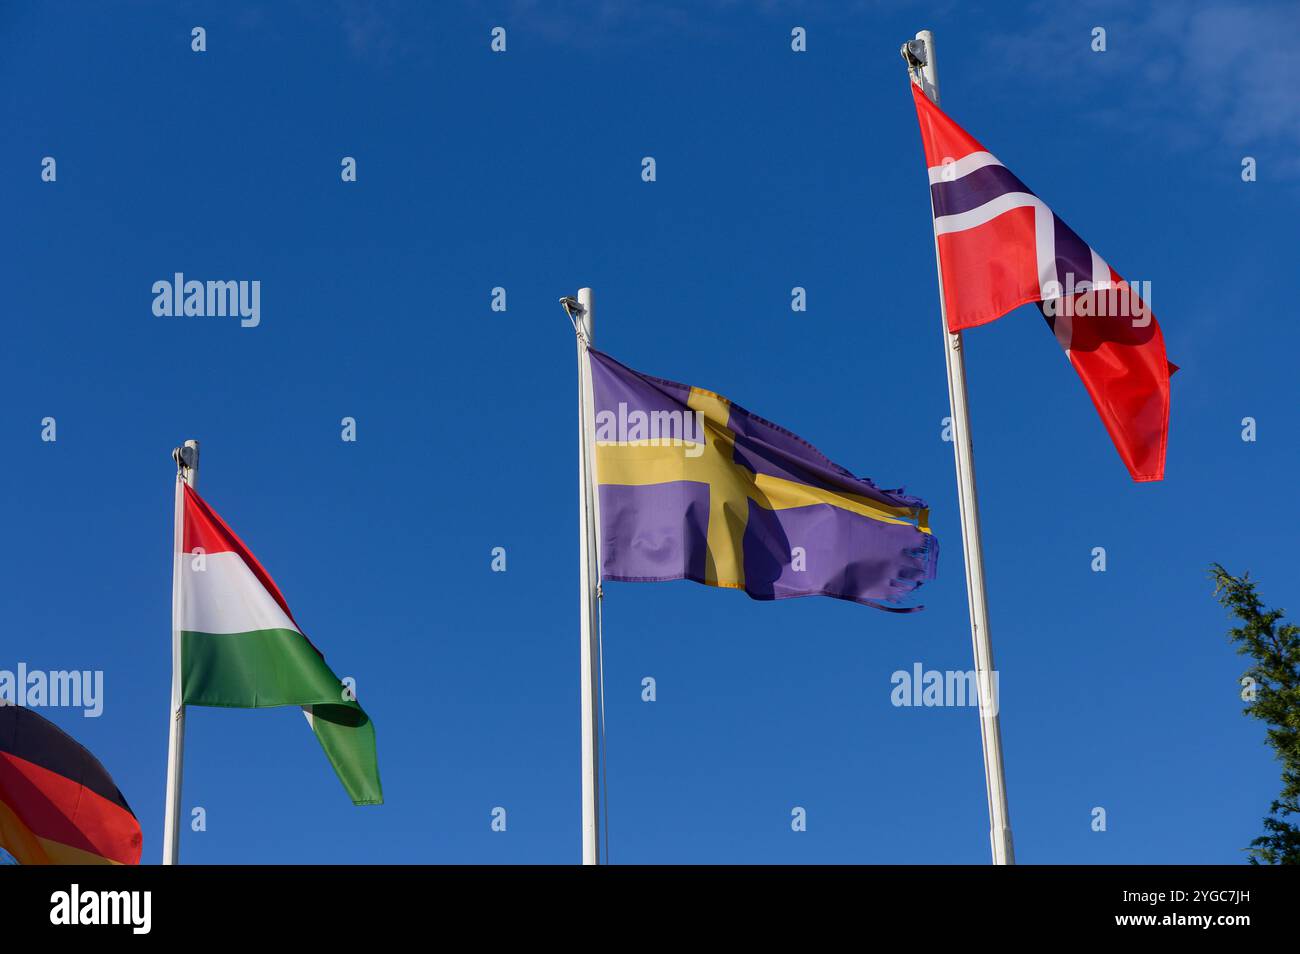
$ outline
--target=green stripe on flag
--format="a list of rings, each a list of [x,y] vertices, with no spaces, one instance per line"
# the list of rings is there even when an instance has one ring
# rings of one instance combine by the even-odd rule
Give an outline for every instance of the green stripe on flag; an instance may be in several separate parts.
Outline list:
[[[306,708],[314,733],[355,805],[383,805],[383,795],[378,773],[374,725],[361,708],[354,703],[336,705],[316,704]]]
[[[342,702],[342,685],[320,655],[300,633],[287,629],[270,629],[234,634],[182,633],[183,703],[196,705],[230,707],[264,707]]]
[[[189,705],[244,708],[298,705],[307,709],[314,732],[354,804],[383,804],[383,795],[378,775],[374,725],[358,703],[345,698],[343,685],[303,635],[290,629],[272,629],[232,634],[182,632],[182,701]]]

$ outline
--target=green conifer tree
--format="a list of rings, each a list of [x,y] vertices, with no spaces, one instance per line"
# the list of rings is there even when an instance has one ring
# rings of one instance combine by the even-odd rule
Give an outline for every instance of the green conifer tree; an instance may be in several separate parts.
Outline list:
[[[1283,609],[1266,610],[1248,573],[1236,578],[1217,563],[1210,566],[1217,599],[1243,624],[1230,630],[1229,636],[1239,654],[1252,660],[1242,678],[1242,698],[1247,702],[1243,712],[1266,723],[1268,741],[1282,765],[1282,790],[1263,822],[1265,834],[1252,840],[1249,851],[1251,864],[1300,864],[1300,777],[1300,626],[1283,622]]]

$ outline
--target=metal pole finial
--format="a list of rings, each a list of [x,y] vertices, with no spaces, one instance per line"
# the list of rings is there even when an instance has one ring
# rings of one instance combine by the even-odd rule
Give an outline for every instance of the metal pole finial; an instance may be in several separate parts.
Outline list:
[[[173,449],[172,456],[179,469],[191,469],[196,465],[198,452],[196,442],[188,441],[186,443]]]
[[[916,70],[924,67],[928,61],[928,53],[925,42],[919,39],[911,39],[900,47],[900,53],[910,68]]]

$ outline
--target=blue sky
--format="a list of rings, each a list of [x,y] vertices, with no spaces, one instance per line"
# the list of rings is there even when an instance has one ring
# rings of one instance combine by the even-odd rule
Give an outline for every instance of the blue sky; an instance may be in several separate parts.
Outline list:
[[[206,808],[207,831],[184,833],[182,859],[191,862],[576,862],[580,851],[574,339],[556,299],[593,285],[599,346],[639,370],[716,390],[804,436],[850,470],[927,498],[945,551],[924,612],[902,617],[823,598],[766,603],[692,584],[610,584],[604,604],[612,861],[985,863],[989,836],[975,711],[890,705],[894,670],[971,668],[948,414],[923,159],[898,45],[923,27],[936,32],[944,106],[1130,280],[1149,280],[1176,375],[1166,481],[1132,484],[1078,380],[1032,306],[967,335],[967,356],[1012,820],[1019,860],[1038,863],[1239,862],[1280,782],[1260,726],[1240,715],[1235,658],[1205,572],[1211,560],[1255,574],[1270,604],[1296,603],[1296,391],[1290,314],[1300,143],[1299,13],[1286,3],[1186,4],[1164,14],[1129,3],[1002,4],[996,16],[954,3],[402,4],[216,3],[8,4],[0,11],[0,86],[7,342],[0,357],[0,512],[5,530],[0,668],[104,670],[104,715],[45,710],[104,761],[142,821],[147,863],[160,854],[170,656],[171,447],[188,436],[202,440],[201,492],[254,549],[338,674],[352,676],[376,725],[386,806],[352,808],[298,712],[190,709],[184,804]],[[179,270],[194,278],[260,280],[262,323],[153,316],[151,284]],[[340,182],[341,157],[357,158],[358,182]],[[792,27],[808,29],[808,52],[790,52]],[[794,285],[807,288],[808,312],[790,311]],[[507,312],[489,310],[493,286],[507,288]],[[339,440],[343,416],[357,419],[358,441]],[[207,52],[190,51],[193,26],[207,28]],[[1092,27],[1107,28],[1107,52],[1091,52]],[[641,181],[641,157],[656,157],[657,182]],[[791,807],[807,809],[808,831],[791,831]],[[657,679],[658,701],[641,702],[642,677]],[[495,546],[507,548],[507,573],[490,572]],[[507,52],[488,49],[496,25],[507,28]],[[57,181],[40,181],[43,156],[56,157]],[[1242,157],[1257,159],[1258,181],[1241,181]],[[507,808],[507,832],[490,831],[495,806]],[[57,443],[40,440],[45,416],[57,419]],[[1090,570],[1095,546],[1107,548],[1107,572]],[[1091,831],[1093,807],[1107,810],[1107,831]],[[1240,439],[1245,416],[1257,419],[1258,440]]]

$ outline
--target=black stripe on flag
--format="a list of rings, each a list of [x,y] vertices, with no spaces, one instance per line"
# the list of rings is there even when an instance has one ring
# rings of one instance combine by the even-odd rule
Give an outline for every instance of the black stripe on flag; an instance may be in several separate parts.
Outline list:
[[[29,709],[11,704],[0,704],[0,752],[11,754],[78,783],[129,812],[130,807],[106,770],[90,752],[52,723]]]

